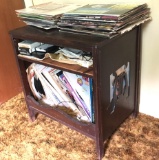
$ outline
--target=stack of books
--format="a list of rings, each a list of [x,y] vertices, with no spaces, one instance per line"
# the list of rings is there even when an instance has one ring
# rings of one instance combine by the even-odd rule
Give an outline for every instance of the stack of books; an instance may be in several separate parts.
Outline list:
[[[58,28],[57,22],[58,22],[60,18],[63,13],[69,11],[73,9],[75,9],[81,6],[82,5],[74,4],[67,4],[51,2],[47,2],[49,3],[45,3],[37,5],[32,6],[27,8],[16,10],[16,13],[19,18],[28,25],[29,25],[44,29],[46,30],[54,28]]]
[[[135,4],[126,3],[122,4],[89,4],[67,12],[62,15],[60,22],[58,22],[58,26],[60,27],[60,31],[67,32],[90,34],[108,37],[111,38],[119,34],[121,34],[125,32],[130,30],[136,26],[141,24],[142,23],[151,19],[150,14],[150,10],[147,5],[148,4]]]

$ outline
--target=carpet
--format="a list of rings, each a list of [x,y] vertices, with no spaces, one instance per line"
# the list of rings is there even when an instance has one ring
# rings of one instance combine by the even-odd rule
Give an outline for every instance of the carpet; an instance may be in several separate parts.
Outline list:
[[[24,97],[22,93],[19,94],[0,106],[0,160],[96,160],[96,151],[95,144],[93,140],[53,120],[40,114],[34,122],[30,122],[29,118]],[[140,113],[135,119],[131,117],[128,118],[113,135],[109,141],[103,160],[159,160],[159,119]]]

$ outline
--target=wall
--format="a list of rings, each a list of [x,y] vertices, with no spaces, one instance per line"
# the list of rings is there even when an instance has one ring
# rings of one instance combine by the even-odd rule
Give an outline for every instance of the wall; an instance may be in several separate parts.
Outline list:
[[[15,10],[18,9],[24,8],[24,1],[22,0],[1,0],[0,9],[0,50],[1,57],[0,60],[0,104],[15,96],[22,91],[22,87],[19,76],[18,69],[16,65],[16,62],[12,45],[10,37],[8,33],[11,30],[24,25],[17,17]]]
[[[158,64],[159,56],[159,46],[158,42],[159,36],[159,10],[158,12],[159,1],[157,0],[144,0],[146,1],[138,0],[129,0],[129,2],[143,2],[149,3],[148,4],[151,9],[151,13],[152,21],[147,23],[143,24],[142,43],[142,54],[141,75],[141,84],[140,105],[140,112],[159,118],[159,70],[158,72],[159,66],[159,62]],[[128,2],[127,0],[87,0],[87,4],[88,3],[105,3]],[[85,3],[86,3],[86,1],[84,0],[63,0],[63,2]],[[41,2],[46,2],[46,0],[34,0],[34,4],[43,3]],[[30,0],[29,4],[29,0],[25,0],[26,6],[32,5]]]

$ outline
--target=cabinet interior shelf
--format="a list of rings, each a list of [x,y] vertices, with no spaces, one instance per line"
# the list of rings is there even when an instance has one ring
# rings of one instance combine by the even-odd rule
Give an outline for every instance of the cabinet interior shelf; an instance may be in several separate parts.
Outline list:
[[[79,65],[70,64],[62,63],[52,60],[48,58],[48,59],[41,60],[39,61],[40,60],[35,60],[27,58],[22,57],[18,57],[18,59],[20,59],[25,61],[25,60],[32,63],[37,63],[48,66],[62,70],[70,71],[70,72],[78,74],[83,74],[81,75],[87,76],[93,78],[93,67],[86,68]]]

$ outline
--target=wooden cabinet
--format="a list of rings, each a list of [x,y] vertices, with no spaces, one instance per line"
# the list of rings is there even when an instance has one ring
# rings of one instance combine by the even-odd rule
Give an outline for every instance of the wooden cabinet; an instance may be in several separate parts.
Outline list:
[[[139,81],[140,71],[140,48],[141,26],[135,28],[129,32],[111,39],[109,39],[102,37],[87,35],[89,36],[83,35],[59,32],[58,30],[46,31],[29,26],[25,26],[11,31],[10,33],[14,48],[20,75],[23,85],[27,106],[29,111],[29,115],[31,120],[35,120],[37,114],[41,113],[57,121],[70,127],[91,138],[96,142],[96,146],[98,155],[98,159],[102,159],[104,155],[105,147],[104,143],[113,133],[128,116],[132,114],[136,115],[138,112]],[[63,70],[93,78],[93,97],[94,107],[95,123],[86,124],[76,120],[63,113],[63,112],[57,109],[46,107],[34,100],[29,85],[27,81],[26,68],[33,62],[41,64],[55,68]],[[65,64],[46,59],[42,61],[31,60],[17,56],[18,52],[18,42],[23,40],[32,40],[34,41],[52,44],[62,47],[68,47],[82,50],[87,52],[91,52],[93,57],[93,67],[87,68],[82,67],[77,65],[73,65]],[[111,88],[113,85],[110,76],[123,66],[128,66],[129,63],[128,80],[128,93],[126,94],[122,92],[116,97],[116,101],[114,100],[115,105],[111,106]],[[127,83],[125,80],[122,84],[122,86]],[[113,107],[114,111],[113,113],[111,107]]]

